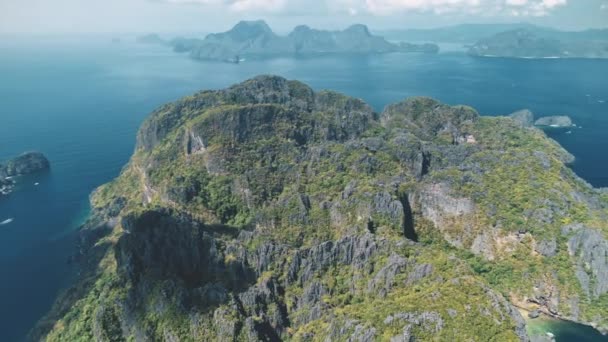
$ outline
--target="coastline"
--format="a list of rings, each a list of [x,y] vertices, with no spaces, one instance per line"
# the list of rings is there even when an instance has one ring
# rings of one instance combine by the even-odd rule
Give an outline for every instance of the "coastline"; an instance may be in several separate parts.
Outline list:
[[[546,56],[542,57],[530,56],[511,56],[491,55],[469,54],[469,56],[481,58],[500,59],[508,59],[531,60],[608,60],[608,57],[592,57],[574,56],[570,57],[566,56]]]
[[[555,325],[565,324],[572,325],[576,325],[587,328],[594,329],[599,334],[605,337],[608,337],[608,331],[599,330],[596,324],[578,321],[558,315],[552,314],[540,307],[534,309],[513,303],[511,304],[519,311],[526,323],[526,327],[527,331],[530,336],[549,336],[547,333],[557,336],[556,332],[550,330],[551,327],[555,328]],[[533,319],[528,315],[537,309],[541,315]]]

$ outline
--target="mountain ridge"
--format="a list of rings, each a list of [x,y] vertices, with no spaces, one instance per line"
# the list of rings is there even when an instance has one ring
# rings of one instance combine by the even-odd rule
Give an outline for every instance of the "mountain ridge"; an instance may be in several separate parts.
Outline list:
[[[184,49],[182,45],[175,51],[190,52],[190,56],[196,59],[235,61],[237,57],[243,57],[258,58],[276,56],[291,56],[301,54],[356,53],[420,52],[431,53],[438,53],[438,46],[431,44],[418,45],[414,44],[393,44],[378,36],[374,36],[365,25],[359,24],[352,25],[341,31],[331,31],[314,29],[304,25],[296,26],[287,36],[280,36],[274,33],[263,20],[255,21],[242,21],[238,23],[230,30],[225,32],[209,34],[203,40],[199,40],[189,45],[189,49]]]

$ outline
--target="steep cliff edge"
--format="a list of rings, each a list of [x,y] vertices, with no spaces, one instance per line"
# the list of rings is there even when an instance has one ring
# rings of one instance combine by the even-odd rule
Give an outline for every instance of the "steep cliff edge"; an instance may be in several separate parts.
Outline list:
[[[261,76],[224,90],[204,91],[157,109],[139,130],[135,154],[118,179],[96,190],[92,197],[93,214],[82,230],[80,247],[81,281],[62,295],[51,312],[32,333],[32,338],[62,341],[81,338],[105,341],[136,340],[267,340],[396,340],[528,340],[522,318],[510,303],[538,306],[550,313],[605,327],[608,321],[606,245],[608,196],[583,183],[564,163],[572,157],[540,130],[525,127],[510,118],[480,117],[474,109],[464,106],[448,106],[427,98],[408,99],[376,113],[365,102],[330,91],[315,92],[303,83],[270,76]]]

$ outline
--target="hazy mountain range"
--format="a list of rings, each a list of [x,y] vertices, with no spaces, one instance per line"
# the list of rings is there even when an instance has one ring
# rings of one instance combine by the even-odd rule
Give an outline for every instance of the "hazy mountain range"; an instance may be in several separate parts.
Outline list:
[[[415,41],[426,41],[440,43],[460,43],[469,44],[474,43],[482,39],[504,32],[522,29],[527,30],[533,33],[546,38],[570,40],[608,40],[608,29],[592,29],[580,31],[563,31],[552,28],[539,26],[528,23],[509,23],[507,24],[465,24],[429,29],[414,29],[394,30],[376,31],[374,32],[390,40]]]
[[[499,33],[487,38],[482,38],[469,49],[469,54],[476,56],[491,57],[534,58],[608,58],[608,45],[608,30],[600,30],[577,32],[566,32],[558,33],[554,31],[542,31],[526,29],[518,29]]]
[[[262,20],[256,21],[241,21],[227,32],[209,34],[204,39],[188,38],[176,38],[166,43],[172,46],[176,52],[189,52],[194,59],[232,61],[237,62],[243,58],[261,58],[275,56],[286,56],[316,54],[354,53],[366,54],[375,53],[408,52],[437,53],[439,49],[437,45],[431,44],[391,43],[382,37],[374,35],[370,32],[367,26],[360,24],[353,25],[343,30],[337,31],[318,30],[305,25],[300,25],[287,35],[283,36],[277,34]],[[158,39],[154,34],[138,38],[138,41],[145,43],[157,43]]]

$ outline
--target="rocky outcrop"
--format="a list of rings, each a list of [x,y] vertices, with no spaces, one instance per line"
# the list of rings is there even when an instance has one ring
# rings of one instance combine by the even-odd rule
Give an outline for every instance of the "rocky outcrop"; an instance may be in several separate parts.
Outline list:
[[[424,140],[431,140],[437,137],[445,139],[448,143],[454,143],[464,136],[465,139],[469,132],[470,125],[477,121],[479,117],[478,113],[470,107],[462,106],[451,107],[440,103],[435,100],[428,98],[413,98],[387,107],[382,114],[381,121],[385,127],[393,126],[408,126],[416,135]]]
[[[41,171],[49,170],[50,166],[50,163],[46,157],[41,153],[37,152],[28,152],[6,162],[5,165],[0,165],[0,178],[12,177],[21,175],[25,175]]]
[[[602,295],[608,293],[608,242],[604,236],[599,231],[580,225],[570,225],[562,229],[563,234],[568,237],[568,253],[577,260],[576,275],[581,286],[588,295],[597,298]]]
[[[572,127],[573,123],[569,116],[549,116],[547,117],[542,117],[535,121],[535,125],[538,126],[552,127],[563,128]]]
[[[14,177],[31,174],[39,172],[50,170],[50,163],[46,157],[42,153],[36,152],[28,152],[8,161],[4,164],[0,164],[0,197],[11,193],[16,183]]]
[[[471,236],[462,235],[460,231],[450,232],[450,229],[454,227],[455,220],[463,222],[465,231],[472,229],[472,222],[467,222],[467,220],[475,211],[475,205],[473,201],[467,198],[454,196],[448,184],[442,183],[426,185],[418,192],[412,196],[412,202],[423,217],[430,221],[439,229],[444,231],[446,239],[452,244],[459,247],[464,247],[465,240]],[[484,246],[482,250],[488,250]]]
[[[515,112],[509,115],[510,119],[511,118],[522,127],[527,128],[533,127],[534,125],[534,115],[531,111],[527,109],[523,109]]]

